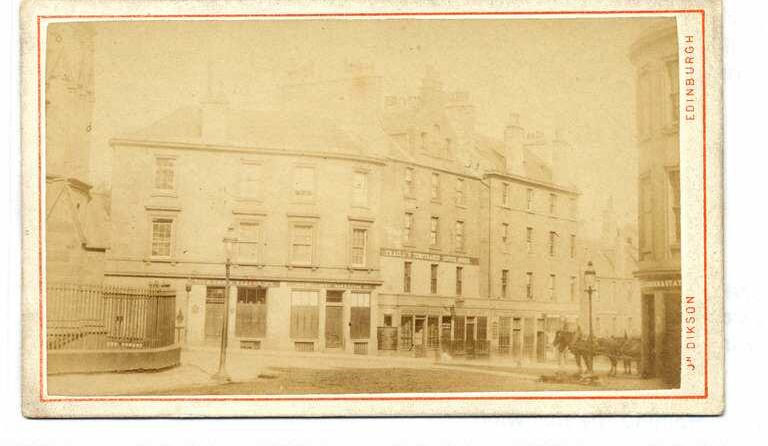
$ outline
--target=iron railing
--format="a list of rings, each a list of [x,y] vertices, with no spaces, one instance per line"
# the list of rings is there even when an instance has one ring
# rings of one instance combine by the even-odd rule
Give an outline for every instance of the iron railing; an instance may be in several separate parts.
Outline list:
[[[47,345],[49,350],[78,349],[90,350],[113,349],[145,349],[169,346],[175,344],[175,291],[164,285],[153,283],[147,288],[136,288],[113,286],[98,286],[56,283],[47,285],[46,310]]]

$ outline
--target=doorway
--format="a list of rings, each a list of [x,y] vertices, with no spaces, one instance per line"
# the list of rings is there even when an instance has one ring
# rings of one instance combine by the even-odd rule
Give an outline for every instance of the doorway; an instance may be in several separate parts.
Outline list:
[[[344,344],[343,325],[343,291],[328,291],[326,295],[325,324],[325,344],[327,349],[342,349]]]
[[[211,340],[220,339],[223,326],[224,310],[223,311],[225,289],[222,287],[207,287],[206,292],[205,315],[205,336],[206,340]]]
[[[536,356],[537,362],[546,362],[548,344],[547,339],[547,335],[546,331],[541,330],[537,331],[536,342]]]
[[[425,343],[425,334],[426,316],[418,316],[415,318],[414,331],[414,341],[413,339],[414,346],[423,346]]]
[[[656,368],[656,357],[655,350],[656,334],[655,321],[656,317],[655,312],[655,295],[644,295],[642,299],[643,305],[642,311],[643,325],[642,329],[643,339],[643,350],[641,362],[642,370],[643,377],[654,377]]]

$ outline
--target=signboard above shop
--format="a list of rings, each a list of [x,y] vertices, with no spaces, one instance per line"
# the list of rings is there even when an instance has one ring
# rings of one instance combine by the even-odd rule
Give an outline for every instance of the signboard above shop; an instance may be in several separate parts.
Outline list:
[[[381,248],[380,253],[381,257],[392,257],[419,260],[423,260],[433,262],[443,262],[464,264],[471,265],[479,265],[479,259],[474,257],[451,255],[446,255],[434,253],[390,248]]]

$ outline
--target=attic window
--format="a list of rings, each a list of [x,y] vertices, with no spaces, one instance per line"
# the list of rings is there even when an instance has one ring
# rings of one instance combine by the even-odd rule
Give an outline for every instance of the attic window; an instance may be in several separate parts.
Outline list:
[[[175,159],[166,157],[157,157],[155,161],[155,188],[159,190],[171,191],[175,189]]]

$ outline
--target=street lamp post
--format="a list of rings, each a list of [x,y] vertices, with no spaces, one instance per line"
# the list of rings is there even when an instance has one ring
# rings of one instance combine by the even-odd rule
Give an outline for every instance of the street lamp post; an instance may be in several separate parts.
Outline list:
[[[230,272],[234,248],[235,244],[237,240],[234,236],[234,228],[230,226],[227,231],[223,239],[226,254],[225,271],[224,313],[222,327],[219,366],[218,372],[213,376],[217,381],[226,382],[232,381],[226,370],[226,358],[228,339],[230,287]]]
[[[189,330],[187,328],[190,322],[190,293],[192,288],[192,284],[191,277],[189,277],[185,284],[186,297],[185,308],[185,319],[186,317],[184,332],[184,344],[188,346],[189,345],[188,338],[188,334]]]
[[[590,260],[587,265],[587,268],[584,272],[584,277],[586,289],[585,291],[588,293],[588,325],[589,335],[588,333],[589,351],[588,372],[593,374],[594,350],[594,344],[592,306],[592,298],[595,288],[596,272],[593,265],[593,262]]]

